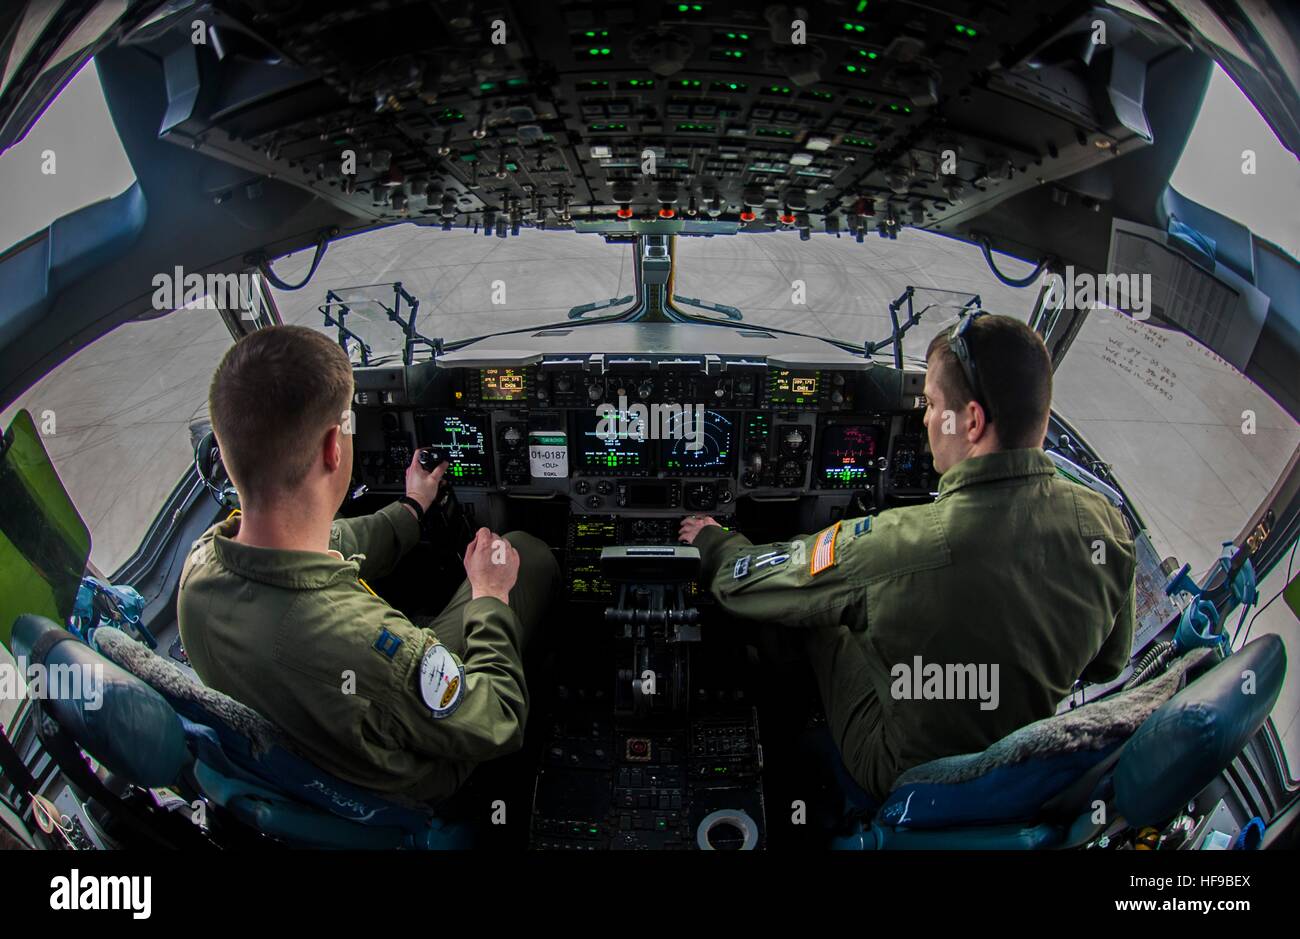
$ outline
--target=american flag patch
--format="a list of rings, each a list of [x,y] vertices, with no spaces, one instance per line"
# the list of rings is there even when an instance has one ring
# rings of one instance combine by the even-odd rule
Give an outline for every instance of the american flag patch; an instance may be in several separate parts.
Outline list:
[[[835,552],[835,542],[841,523],[837,521],[835,525],[818,535],[815,542],[816,546],[811,559],[809,569],[810,576],[814,576],[836,563]]]

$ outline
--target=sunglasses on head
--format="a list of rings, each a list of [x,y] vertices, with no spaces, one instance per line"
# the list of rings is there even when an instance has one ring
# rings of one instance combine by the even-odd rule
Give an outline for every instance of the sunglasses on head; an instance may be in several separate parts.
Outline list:
[[[979,372],[966,337],[976,319],[987,314],[982,309],[962,314],[957,324],[953,326],[948,335],[949,346],[957,359],[972,392],[974,400],[983,408],[987,422],[991,423],[993,419],[992,411],[988,404],[979,379]]]

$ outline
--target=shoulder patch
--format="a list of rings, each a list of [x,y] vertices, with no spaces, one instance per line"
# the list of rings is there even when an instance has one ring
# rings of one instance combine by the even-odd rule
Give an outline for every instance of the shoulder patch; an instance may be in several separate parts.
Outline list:
[[[384,627],[372,646],[372,648],[390,660],[394,658],[398,650],[404,641]]]
[[[744,578],[749,572],[751,558],[747,555],[737,559],[733,567],[733,579],[738,580]]]
[[[837,521],[834,525],[819,534],[814,541],[814,550],[809,563],[809,576],[815,576],[830,567],[834,566],[837,562],[835,550],[836,539],[842,523]]]
[[[870,532],[872,524],[872,517],[868,516],[857,520],[854,526],[853,532],[853,536],[857,537]]]
[[[425,651],[420,665],[419,680],[421,697],[435,719],[447,718],[458,708],[464,697],[465,676],[463,666],[458,663],[451,652],[443,644],[435,642]]]

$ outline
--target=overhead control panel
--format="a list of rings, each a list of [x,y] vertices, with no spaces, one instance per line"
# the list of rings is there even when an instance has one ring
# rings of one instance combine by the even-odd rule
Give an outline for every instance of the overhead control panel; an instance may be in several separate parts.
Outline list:
[[[317,0],[306,17],[300,3],[220,4],[206,19],[219,42],[191,44],[185,17],[137,39],[165,68],[171,99],[160,138],[306,190],[365,224],[411,220],[508,239],[527,227],[626,231],[634,224],[670,224],[685,232],[785,231],[893,238],[904,226],[968,234],[976,217],[1009,198],[1080,176],[1154,139],[1143,104],[1147,67],[1182,41],[1101,5],[1039,0],[1031,17],[1008,5],[936,0],[921,4],[808,0],[796,6],[735,3],[469,4],[457,0],[364,4]],[[1053,188],[1051,208],[1090,213],[1105,200]],[[1109,28],[1105,55],[1081,54],[1098,20]],[[654,173],[642,172],[646,152],[655,156]],[[795,22],[807,26],[802,40],[791,41]]]

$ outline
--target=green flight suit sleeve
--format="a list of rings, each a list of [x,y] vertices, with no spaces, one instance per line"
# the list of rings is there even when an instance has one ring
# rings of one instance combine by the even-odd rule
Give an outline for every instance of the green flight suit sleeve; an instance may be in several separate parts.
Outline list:
[[[394,502],[377,512],[361,517],[334,519],[329,546],[347,558],[358,553],[365,556],[360,567],[360,577],[365,578],[377,578],[389,573],[404,554],[419,542],[420,528],[412,512],[402,503]]]
[[[1136,627],[1135,603],[1136,599],[1136,586],[1134,578],[1130,575],[1128,592],[1117,615],[1112,629],[1095,658],[1084,670],[1080,677],[1086,682],[1101,682],[1115,678],[1129,664]]]
[[[828,626],[858,623],[857,609],[862,603],[863,589],[856,557],[861,550],[859,540],[852,536],[852,527],[832,526],[833,553],[827,548],[819,556],[818,547],[831,529],[774,544],[753,545],[742,535],[714,526],[703,527],[693,543],[700,550],[702,562],[702,586],[706,586],[724,609],[741,618],[793,626]]]
[[[471,599],[464,608],[466,647],[465,657],[457,659],[463,667],[465,680],[458,706],[445,716],[435,718],[420,692],[420,667],[425,651],[437,641],[432,631],[416,627],[398,613],[386,627],[404,640],[401,654],[394,659],[391,684],[384,699],[376,702],[378,713],[368,716],[375,730],[410,750],[443,759],[475,763],[514,752],[521,747],[528,702],[520,649],[520,622],[511,608],[494,597]]]

